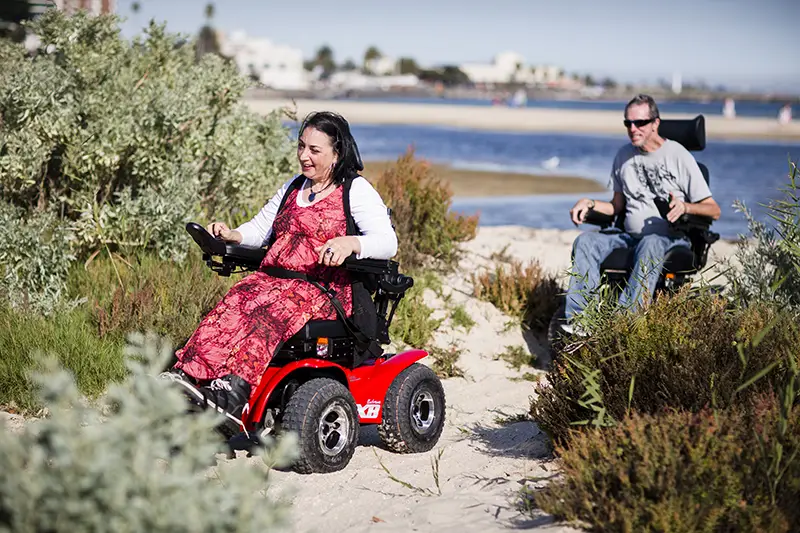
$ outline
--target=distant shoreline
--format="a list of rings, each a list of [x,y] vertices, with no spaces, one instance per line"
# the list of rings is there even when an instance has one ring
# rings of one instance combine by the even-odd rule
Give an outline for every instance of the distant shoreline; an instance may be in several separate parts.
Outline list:
[[[328,110],[340,113],[352,124],[424,125],[511,132],[537,132],[603,134],[625,134],[620,120],[621,112],[594,110],[577,110],[538,108],[515,108],[482,106],[405,103],[361,102],[343,100],[279,99],[246,99],[245,104],[255,112],[265,114],[277,109],[286,108],[296,112],[299,118],[314,110]],[[770,140],[800,142],[800,119],[785,125],[779,125],[776,120],[763,118],[741,117],[731,120],[718,116],[706,116],[707,138],[711,140],[728,139]],[[689,115],[671,115],[664,118],[694,118]]]
[[[510,173],[498,171],[464,170],[441,164],[431,164],[432,175],[450,184],[454,196],[468,198],[502,196],[512,196],[559,194],[569,194],[607,192],[607,189],[595,180],[573,176]],[[364,161],[364,175],[373,183],[378,180],[383,171],[395,162],[389,161]]]

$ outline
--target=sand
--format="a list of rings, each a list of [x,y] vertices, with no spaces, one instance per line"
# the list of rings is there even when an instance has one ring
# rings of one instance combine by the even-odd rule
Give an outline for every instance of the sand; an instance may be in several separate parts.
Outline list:
[[[455,273],[446,277],[441,297],[428,290],[424,297],[436,311],[435,318],[449,316],[444,298],[450,298],[449,308],[460,303],[476,323],[468,332],[446,320],[436,333],[432,346],[447,348],[454,344],[461,354],[457,362],[467,377],[443,379],[447,408],[445,429],[439,443],[431,452],[403,456],[383,449],[373,425],[361,428],[360,443],[351,462],[343,471],[330,474],[300,475],[286,470],[271,473],[271,493],[292,503],[292,531],[300,533],[379,532],[486,533],[515,529],[562,533],[578,531],[538,511],[529,514],[520,507],[520,489],[524,486],[535,489],[546,484],[548,479],[558,475],[558,465],[550,452],[548,439],[532,421],[524,419],[537,384],[520,379],[527,372],[542,380],[546,371],[530,367],[515,370],[495,357],[508,346],[521,346],[538,355],[543,366],[548,360],[548,347],[533,338],[524,338],[519,328],[507,328],[509,318],[488,303],[473,299],[469,274],[494,265],[492,255],[500,252],[523,262],[537,260],[549,272],[563,276],[569,265],[570,247],[579,230],[561,231],[507,226],[479,228],[476,238],[464,245],[465,252]],[[734,252],[733,243],[717,242],[710,253],[709,266]],[[433,477],[432,459],[440,454],[438,488]],[[394,477],[418,488],[412,490],[391,479],[381,465],[381,461]],[[24,423],[19,416],[4,415],[17,430]],[[259,459],[239,457],[235,460],[255,462]]]
[[[544,132],[559,132],[589,134],[625,134],[621,123],[623,110],[616,111],[491,107],[427,104],[367,102],[335,100],[250,99],[246,103],[255,112],[266,113],[284,106],[294,110],[300,118],[312,110],[329,110],[339,112],[350,122],[356,124],[412,124],[467,128],[493,131]],[[707,139],[771,139],[795,142],[800,140],[800,119],[782,126],[774,119],[746,117],[727,119],[721,116],[706,116]],[[670,115],[663,118],[694,118],[690,115]]]
[[[460,169],[440,164],[431,164],[432,175],[449,183],[455,197],[478,197],[515,195],[560,194],[607,192],[607,189],[595,180],[573,176],[524,174]],[[377,180],[384,170],[394,163],[389,161],[366,161],[364,174],[371,182]]]

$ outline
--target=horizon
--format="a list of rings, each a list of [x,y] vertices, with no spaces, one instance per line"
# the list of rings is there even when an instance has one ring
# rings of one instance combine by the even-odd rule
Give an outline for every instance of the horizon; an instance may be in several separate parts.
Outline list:
[[[289,3],[267,6],[251,0],[230,0],[214,3],[213,28],[227,34],[238,30],[301,50],[307,60],[324,44],[332,48],[337,65],[350,59],[359,65],[368,46],[375,46],[390,58],[411,57],[423,66],[491,61],[498,52],[513,51],[523,55],[528,65],[556,65],[570,74],[590,75],[596,79],[611,78],[620,83],[653,84],[679,73],[684,84],[722,86],[734,91],[800,93],[800,62],[792,56],[792,35],[776,31],[788,20],[800,20],[800,3],[789,0],[769,0],[760,5],[744,0],[675,0],[669,5],[643,6],[631,0],[615,0],[598,9],[591,0],[570,0],[556,4],[539,1],[496,0],[492,5],[475,3],[465,10],[463,1],[443,0],[430,6],[419,0],[382,5],[377,9],[365,0],[350,0],[347,12],[328,3],[311,0],[301,5]],[[123,36],[133,37],[153,19],[165,23],[169,32],[195,34],[205,23],[204,9],[208,2],[197,0],[139,0],[140,12],[134,15],[131,8],[136,0],[118,0],[116,13],[125,19],[121,25]],[[359,30],[350,32],[338,29],[349,25]]]

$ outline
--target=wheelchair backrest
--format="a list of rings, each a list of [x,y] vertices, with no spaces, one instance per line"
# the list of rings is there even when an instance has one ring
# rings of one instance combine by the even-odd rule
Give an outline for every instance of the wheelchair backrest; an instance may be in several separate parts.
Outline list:
[[[704,151],[706,144],[705,119],[703,115],[699,115],[692,119],[661,119],[658,130],[659,136],[672,140],[681,144],[689,151]]]

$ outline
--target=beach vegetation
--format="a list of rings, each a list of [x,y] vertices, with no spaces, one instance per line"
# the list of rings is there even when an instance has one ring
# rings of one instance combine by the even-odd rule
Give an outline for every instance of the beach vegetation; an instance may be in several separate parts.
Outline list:
[[[22,44],[2,43],[0,83],[0,229],[32,236],[24,247],[18,238],[0,238],[0,294],[11,306],[48,314],[64,303],[67,270],[72,261],[84,261],[98,252],[129,254],[149,250],[166,260],[182,261],[191,246],[183,225],[190,220],[205,222],[213,218],[240,223],[264,204],[264,191],[274,190],[293,168],[291,143],[279,111],[263,117],[248,110],[242,99],[249,82],[216,54],[207,54],[196,62],[193,45],[154,22],[131,43],[121,37],[116,15],[88,16],[82,12],[69,16],[54,8],[29,24],[41,41],[35,53],[30,56]]]
[[[463,328],[467,333],[476,325],[475,321],[466,310],[463,304],[459,304],[452,307],[449,311],[449,315],[450,323],[455,327]]]
[[[415,158],[414,149],[410,149],[374,179],[376,188],[389,209],[400,244],[396,258],[403,270],[414,271],[422,268],[453,269],[459,258],[459,243],[473,239],[477,231],[478,216],[464,216],[452,211],[452,192],[448,183],[442,180],[433,173],[429,162]]]
[[[532,367],[536,361],[536,355],[531,353],[525,346],[517,345],[507,345],[504,350],[495,356],[494,359],[504,361],[511,368],[518,371],[524,368]]]
[[[428,348],[429,355],[433,361],[431,368],[440,378],[444,379],[456,377],[466,377],[463,369],[459,367],[457,363],[462,349],[459,343],[453,342],[446,348],[440,348],[436,346]]]
[[[637,313],[614,311],[610,305],[587,310],[587,336],[572,336],[558,351],[547,383],[540,383],[529,414],[552,438],[562,473],[542,490],[528,492],[523,499],[550,514],[600,531],[794,531],[800,528],[800,412],[800,354],[796,342],[800,332],[794,283],[800,269],[799,208],[794,165],[783,199],[768,206],[775,225],[772,229],[748,216],[752,234],[738,251],[741,262],[727,273],[733,283],[728,292],[719,294],[700,288],[685,287],[673,295],[660,295],[653,303]]]
[[[540,334],[546,332],[551,318],[559,306],[559,296],[563,291],[556,278],[545,271],[536,259],[525,264],[518,260],[512,259],[507,261],[496,260],[492,268],[470,274],[473,287],[473,295],[479,299],[490,302],[501,311],[518,320],[522,327]]]
[[[274,467],[284,467],[294,458],[295,440],[292,435],[253,449],[261,464],[244,461],[228,461],[216,455],[225,448],[215,427],[220,421],[208,412],[186,417],[184,399],[178,390],[154,378],[171,354],[171,344],[162,339],[137,335],[130,338],[125,378],[111,386],[97,402],[86,402],[72,375],[50,357],[40,358],[40,370],[31,375],[38,393],[37,402],[47,406],[48,416],[27,422],[18,432],[0,428],[0,530],[20,532],[128,531],[179,532],[227,531],[242,532],[289,530],[289,505],[271,489],[270,473]],[[60,354],[59,346],[51,346],[52,354]],[[92,353],[86,362],[99,355]]]

